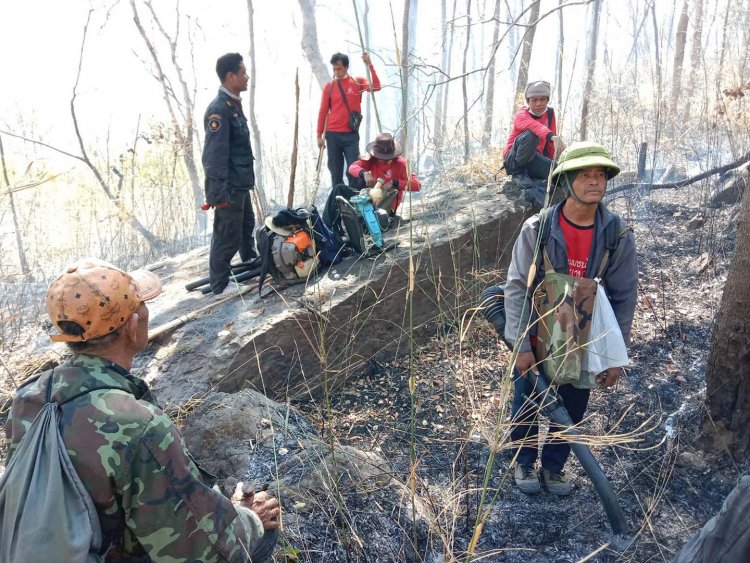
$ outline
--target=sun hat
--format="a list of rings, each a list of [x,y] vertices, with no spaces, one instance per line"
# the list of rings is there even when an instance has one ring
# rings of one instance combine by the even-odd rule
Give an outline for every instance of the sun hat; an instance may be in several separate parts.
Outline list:
[[[367,145],[366,151],[374,157],[381,160],[391,160],[401,155],[402,153],[402,147],[400,143],[393,138],[392,134],[388,133],[381,133],[377,135],[375,140]]]
[[[609,154],[605,148],[597,143],[586,141],[572,143],[572,144],[564,150],[557,161],[557,165],[552,174],[553,179],[562,173],[582,170],[587,168],[598,167],[604,168],[609,180],[620,173],[620,168],[611,159]]]

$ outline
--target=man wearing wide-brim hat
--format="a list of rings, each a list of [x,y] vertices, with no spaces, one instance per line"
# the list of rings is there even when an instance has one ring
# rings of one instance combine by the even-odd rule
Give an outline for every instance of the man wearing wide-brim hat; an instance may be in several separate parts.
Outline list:
[[[604,147],[594,142],[578,142],[570,145],[561,155],[552,175],[553,182],[565,193],[566,199],[525,222],[515,243],[504,292],[505,338],[518,352],[514,370],[515,390],[511,438],[518,446],[513,478],[520,491],[531,494],[541,491],[540,479],[549,493],[563,496],[573,492],[573,482],[563,469],[570,452],[570,444],[564,440],[548,438],[541,452],[541,469],[538,474],[534,467],[538,456],[536,443],[538,431],[537,414],[523,398],[532,395],[532,388],[526,377],[527,371],[544,372],[544,361],[547,355],[537,337],[541,324],[553,327],[558,318],[558,310],[541,321],[533,307],[531,293],[545,288],[545,272],[550,271],[551,277],[564,275],[574,279],[567,285],[574,286],[588,283],[584,278],[597,278],[605,291],[624,341],[628,342],[637,298],[638,272],[634,234],[602,203],[608,181],[621,172]],[[574,424],[582,421],[592,387],[612,387],[621,375],[622,367],[611,367],[592,377],[581,372],[580,379],[557,386],[557,391]],[[531,268],[536,267],[531,290],[526,287]],[[542,219],[550,228],[542,235]],[[546,373],[554,384],[556,374]],[[560,429],[551,425],[551,433]]]
[[[373,188],[379,178],[383,180],[382,193],[372,199],[378,208],[386,210],[390,216],[394,216],[402,200],[405,191],[420,191],[421,185],[413,171],[409,177],[407,173],[407,162],[402,156],[402,145],[389,133],[385,132],[377,135],[374,141],[366,146],[367,153],[351,164],[348,171],[350,175],[362,179],[368,188]],[[336,196],[341,195],[349,199],[359,192],[342,185],[335,186],[330,195],[326,204],[323,217],[327,224],[335,226],[338,220],[338,205],[336,201]]]
[[[65,343],[72,354],[64,363],[26,381],[15,391],[5,428],[9,447],[6,476],[13,476],[14,454],[25,447],[24,437],[45,403],[56,403],[59,416],[59,431],[73,468],[91,499],[102,533],[94,554],[107,561],[265,561],[270,558],[278,536],[280,511],[278,501],[262,492],[238,490],[231,500],[202,481],[200,469],[189,455],[180,431],[156,404],[147,384],[130,372],[135,355],[147,346],[149,311],[146,302],[161,294],[162,286],[156,274],[144,270],[128,273],[104,261],[88,258],[72,265],[49,286],[46,301],[50,319],[56,330],[50,339]],[[45,560],[44,553],[55,550],[48,530],[40,529],[38,546],[8,542],[7,527],[0,527],[1,560],[29,561],[29,552],[38,555],[33,560]],[[44,501],[37,497],[16,504],[22,507]],[[46,560],[62,561],[59,551]],[[6,523],[20,514],[6,514]]]

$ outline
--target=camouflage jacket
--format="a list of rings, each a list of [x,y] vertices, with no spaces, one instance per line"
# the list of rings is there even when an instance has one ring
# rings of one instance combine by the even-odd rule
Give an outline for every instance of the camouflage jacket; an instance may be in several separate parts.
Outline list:
[[[527,352],[532,350],[528,334],[523,335],[531,317],[531,295],[526,295],[527,276],[533,261],[539,226],[539,214],[527,219],[514,246],[504,293],[506,318],[505,339],[514,344],[518,336],[522,335],[519,352]],[[624,338],[628,342],[637,299],[638,270],[634,235],[629,229],[621,238],[616,249],[611,256],[603,279],[603,283]],[[566,244],[559,221],[559,213],[564,201],[552,208],[550,236],[546,246],[552,265],[558,273],[568,273]],[[603,204],[599,204],[596,214],[593,240],[585,277],[593,278],[598,270],[606,246],[604,233],[607,224],[613,219],[613,215]],[[540,258],[536,280],[541,280],[544,268]]]
[[[247,561],[263,535],[262,522],[251,510],[233,505],[231,501],[201,482],[199,470],[189,456],[181,434],[166,415],[154,405],[148,385],[116,364],[97,357],[78,354],[62,365],[27,382],[16,390],[5,429],[9,448],[8,461],[45,401],[47,384],[51,376],[51,401],[73,400],[60,407],[60,431],[73,464],[96,506],[101,524],[106,561]]]

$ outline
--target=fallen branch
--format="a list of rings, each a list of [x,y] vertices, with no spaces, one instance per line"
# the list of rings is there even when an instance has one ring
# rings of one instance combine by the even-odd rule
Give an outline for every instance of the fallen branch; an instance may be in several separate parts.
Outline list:
[[[611,195],[632,189],[645,188],[652,190],[656,189],[675,188],[680,188],[691,184],[716,174],[722,174],[728,171],[736,168],[750,161],[750,151],[738,160],[733,162],[707,171],[687,179],[676,182],[663,184],[639,183],[635,183],[625,184],[608,191],[606,195]]]

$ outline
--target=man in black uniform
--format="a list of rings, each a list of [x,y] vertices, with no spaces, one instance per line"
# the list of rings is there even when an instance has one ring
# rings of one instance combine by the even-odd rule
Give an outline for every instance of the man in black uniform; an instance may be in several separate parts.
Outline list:
[[[249,261],[257,256],[253,243],[254,217],[250,192],[255,186],[253,163],[254,159],[250,141],[248,124],[241,105],[240,93],[247,90],[248,78],[242,56],[237,53],[227,53],[217,60],[216,71],[221,83],[218,94],[208,107],[204,116],[205,142],[202,159],[205,175],[205,192],[207,205],[215,209],[209,264],[210,288],[217,297],[227,295],[235,289],[229,285],[230,263],[238,249],[242,261]]]

